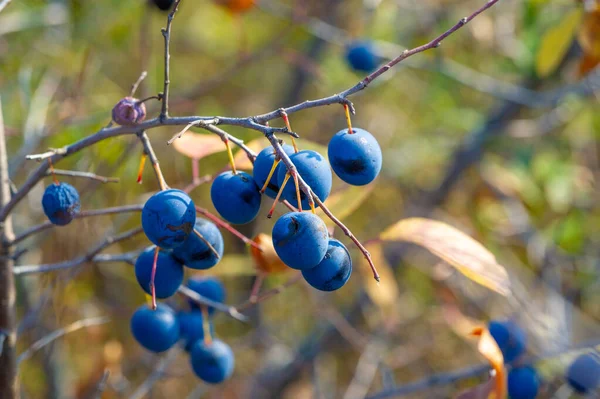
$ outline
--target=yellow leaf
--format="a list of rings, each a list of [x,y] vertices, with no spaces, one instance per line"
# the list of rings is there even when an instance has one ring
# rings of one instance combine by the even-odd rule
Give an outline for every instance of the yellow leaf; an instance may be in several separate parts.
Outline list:
[[[386,261],[383,252],[382,246],[378,244],[367,244],[366,248],[370,253],[373,261],[376,266],[381,279],[378,284],[373,278],[373,274],[365,258],[361,257],[359,264],[358,270],[363,278],[365,291],[373,302],[379,307],[383,309],[392,309],[397,307],[399,295],[398,287],[392,269]]]
[[[495,340],[492,336],[487,328],[476,328],[472,333],[472,335],[479,337],[478,350],[490,363],[495,372],[495,384],[494,395],[489,395],[488,398],[501,399],[506,399],[506,375],[503,356]]]
[[[197,134],[189,132],[173,142],[173,145],[177,151],[186,156],[191,158],[200,159],[206,156],[226,150],[226,147],[222,140],[217,135],[209,134]]]
[[[434,220],[419,218],[410,218],[402,220],[391,226],[381,233],[380,238],[385,241],[401,241],[414,243],[423,247],[450,264],[471,280],[505,296],[510,294],[510,280],[504,267],[498,264],[493,254],[472,238],[458,230],[444,223]]]
[[[256,271],[252,264],[252,260],[246,255],[230,254],[228,255],[224,255],[216,266],[207,271],[194,271],[193,274],[220,276],[251,276],[256,275]]]
[[[354,212],[366,199],[371,193],[375,185],[371,184],[366,186],[349,186],[331,195],[326,201],[326,205],[331,212],[339,219],[342,220]],[[317,213],[325,222],[329,226],[334,226],[335,224],[328,218],[325,215],[321,209],[317,207]]]
[[[243,150],[239,149],[234,157],[234,161],[237,169],[244,170],[252,170],[253,166],[246,154]],[[256,139],[246,143],[246,146],[257,153],[269,145],[267,139]]]
[[[579,26],[583,15],[583,9],[579,7],[569,13],[555,26],[546,31],[541,40],[540,46],[536,55],[536,72],[539,77],[545,77],[553,73],[564,57],[571,44]]]

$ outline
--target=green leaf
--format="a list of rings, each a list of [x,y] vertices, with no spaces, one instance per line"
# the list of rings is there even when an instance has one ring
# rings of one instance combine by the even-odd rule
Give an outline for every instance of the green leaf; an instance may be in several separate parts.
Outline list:
[[[547,31],[542,37],[540,46],[536,55],[536,72],[539,77],[544,77],[548,76],[554,72],[564,57],[570,46],[581,23],[583,12],[582,8],[576,8],[566,15],[558,24]]]

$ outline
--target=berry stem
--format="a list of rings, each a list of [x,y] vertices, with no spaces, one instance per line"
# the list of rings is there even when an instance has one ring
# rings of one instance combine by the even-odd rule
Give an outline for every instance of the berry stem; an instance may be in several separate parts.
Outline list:
[[[212,336],[210,326],[210,321],[208,309],[208,306],[204,305],[201,305],[202,318],[204,335],[204,343],[208,346],[212,344]]]
[[[318,197],[313,193],[314,200],[328,217],[343,231],[346,236],[348,236],[363,254],[369,265],[373,273],[374,278],[379,284],[380,277],[373,262],[370,254],[364,246],[342,222],[333,215],[333,214]]]
[[[55,185],[59,185],[60,184],[56,176],[56,175],[52,162],[51,158],[48,158],[48,162],[51,175],[52,175],[53,181]]]
[[[218,226],[223,228],[231,233],[237,237],[245,243],[254,247],[261,251],[263,250],[259,245],[249,238],[245,236],[229,224],[216,216],[212,214],[205,209],[198,206],[196,206],[196,211],[212,221]]]
[[[157,306],[156,299],[155,285],[155,281],[157,266],[158,257],[160,249],[159,247],[155,247],[154,254],[153,264],[151,274],[150,286],[151,292],[152,301],[151,306],[152,310],[156,310]]]
[[[293,177],[295,185],[296,194],[298,206],[299,211],[302,212],[302,208],[301,197],[299,186],[298,175],[296,171],[290,174],[293,176]]]
[[[220,256],[216,249],[215,249],[209,241],[205,239],[202,234],[195,229],[193,231],[195,235],[203,241],[205,245],[207,245],[211,251],[216,257],[218,259],[220,259]]]
[[[147,153],[143,153],[140,160],[137,177],[137,183],[140,184],[142,183],[142,178],[143,172],[147,157]]]
[[[291,126],[290,123],[289,118],[286,112],[282,108],[281,112],[281,116],[285,124],[288,131],[288,132],[292,132]],[[297,145],[293,136],[291,136],[291,139],[295,154],[296,153],[298,153],[298,149]]]
[[[249,299],[250,304],[251,303],[256,303],[258,299],[258,295],[262,286],[263,283],[266,276],[266,274],[261,271],[257,271],[257,273],[256,278],[252,287]]]
[[[263,186],[260,191],[262,193],[264,193],[275,171],[278,164],[279,164],[280,160],[276,158],[273,163],[272,167],[269,173]]]
[[[344,106],[345,114],[346,119],[348,127],[348,133],[350,134],[354,134],[354,132],[352,128],[351,118],[350,111],[349,107],[347,103],[344,103],[343,106]]]
[[[146,133],[143,130],[137,134],[139,138],[143,145],[145,154],[149,157],[151,162],[161,190],[165,191],[168,187],[161,171],[158,160],[154,152],[153,148],[149,139]]]
[[[223,139],[224,142],[226,147],[230,165],[234,175],[238,174],[237,173],[237,172],[233,155],[229,139],[227,138]]]
[[[267,218],[271,218],[277,203],[278,203],[281,195],[290,177],[290,175],[289,171],[288,171],[284,180],[277,195],[269,212],[267,216]]]

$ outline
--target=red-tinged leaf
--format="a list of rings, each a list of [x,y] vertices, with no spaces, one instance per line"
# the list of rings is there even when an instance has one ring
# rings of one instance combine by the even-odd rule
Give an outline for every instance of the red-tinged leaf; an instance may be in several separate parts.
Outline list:
[[[200,159],[212,154],[221,152],[226,150],[226,147],[221,138],[216,135],[210,134],[199,134],[188,132],[173,142],[173,145],[177,151],[186,156],[191,158]]]
[[[422,246],[454,267],[469,279],[489,289],[506,296],[511,292],[508,274],[504,267],[498,264],[493,254],[479,243],[464,233],[442,222],[421,218],[411,218],[402,220],[391,226],[379,235],[382,241],[393,241],[410,242]]]

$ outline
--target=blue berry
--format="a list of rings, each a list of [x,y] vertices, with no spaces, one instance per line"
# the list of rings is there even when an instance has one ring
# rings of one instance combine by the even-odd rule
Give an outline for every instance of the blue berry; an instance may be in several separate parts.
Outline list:
[[[188,267],[194,269],[208,269],[216,265],[219,261],[223,254],[224,247],[223,238],[219,230],[215,224],[203,218],[196,218],[195,229],[205,240],[209,242],[219,255],[219,259],[202,239],[192,232],[183,244],[174,249],[172,255],[182,263]]]
[[[273,147],[267,147],[258,154],[255,160],[253,168],[253,177],[259,188],[262,188],[271,170],[275,157],[275,151]],[[273,174],[265,191],[266,195],[275,199],[280,187],[277,181],[278,172],[281,168],[285,169],[285,166],[281,161],[276,168],[275,173]],[[289,157],[294,153],[294,148],[289,145],[282,145],[284,151]]]
[[[155,293],[157,298],[167,298],[173,295],[177,290],[183,281],[184,273],[183,265],[171,255],[168,251],[160,250],[158,255],[155,279]],[[150,286],[151,276],[154,260],[155,246],[146,250],[140,254],[135,264],[135,273],[137,281],[146,293],[151,294]]]
[[[377,68],[380,61],[378,56],[376,54],[372,43],[368,41],[355,41],[346,46],[346,59],[349,65],[356,71],[368,73],[372,72]]]
[[[51,223],[62,226],[70,223],[80,210],[80,199],[77,190],[72,186],[66,183],[54,183],[47,187],[42,198],[42,205],[45,215],[47,216]]]
[[[304,150],[289,156],[295,166],[299,174],[321,201],[325,201],[331,192],[332,182],[332,173],[328,162],[322,155],[315,151],[309,150]],[[294,181],[291,177],[285,187],[282,194],[282,198],[288,200],[293,206],[298,207],[298,203]],[[282,185],[287,173],[287,169],[283,166],[278,172],[277,181],[279,186]],[[304,192],[300,193],[303,209],[309,209],[309,202]]]
[[[291,212],[280,217],[273,226],[272,234],[273,244],[277,254],[285,264],[294,269],[301,270],[309,269],[318,265],[323,259],[327,251],[329,241],[327,228],[324,222],[317,216],[311,213],[304,212]]]
[[[158,304],[155,311],[144,305],[138,308],[131,318],[130,327],[134,338],[145,348],[153,352],[162,352],[168,350],[179,340],[180,328],[177,318],[173,310],[168,306],[164,304]]]
[[[330,239],[326,253],[322,261],[316,266],[310,269],[302,270],[302,274],[305,280],[313,287],[322,291],[334,291],[344,286],[350,277],[352,270],[352,261],[349,253],[346,247],[340,242],[334,239]]]
[[[234,356],[230,347],[221,340],[215,339],[208,345],[201,340],[197,341],[191,348],[190,357],[191,362],[194,373],[201,379],[208,383],[215,384],[223,382],[232,375],[234,368]]]
[[[190,289],[202,296],[207,298],[215,302],[223,303],[225,300],[225,289],[222,283],[217,279],[213,277],[193,277],[188,280],[187,285]],[[190,305],[192,309],[198,309],[199,307],[196,302],[190,301]],[[209,313],[213,313],[215,308],[209,307]]]
[[[173,5],[175,1],[176,0],[152,0],[153,4],[155,4],[157,8],[163,11],[167,11],[170,10]]]
[[[145,233],[150,241],[161,248],[170,249],[174,248],[182,244],[187,238],[192,231],[196,218],[196,212],[194,203],[188,195],[181,190],[173,189],[168,189],[155,194],[146,202],[142,211],[142,226]]]
[[[570,386],[576,391],[582,394],[586,394],[594,391],[600,387],[600,359],[597,354],[590,353],[586,353],[577,357],[568,368],[566,374],[566,378]]]
[[[539,379],[536,371],[534,368],[527,366],[513,368],[509,373],[507,380],[507,386],[509,397],[512,399],[535,399],[539,390]]]
[[[352,134],[348,133],[348,129],[343,129],[334,135],[328,145],[328,155],[331,166],[338,177],[349,184],[360,186],[368,184],[374,180],[378,175],[381,169],[382,163],[382,154],[381,149],[377,141],[370,133],[365,130],[357,128],[352,128]]]
[[[231,223],[238,224],[245,224],[251,222],[259,212],[261,201],[260,189],[254,180],[248,173],[238,171],[235,175],[232,171],[228,171],[221,174],[215,179],[211,187],[211,199],[216,209],[222,217]]]
[[[191,310],[193,311],[179,312],[177,315],[180,327],[180,338],[184,343],[184,347],[186,351],[190,351],[192,346],[196,341],[204,339],[204,330],[202,313],[198,310]],[[212,334],[214,335],[214,329],[211,323],[210,329]]]
[[[516,359],[524,353],[526,348],[526,334],[513,320],[507,320],[505,321],[490,321],[489,328],[490,333],[497,343],[503,355],[505,363],[509,363]]]

